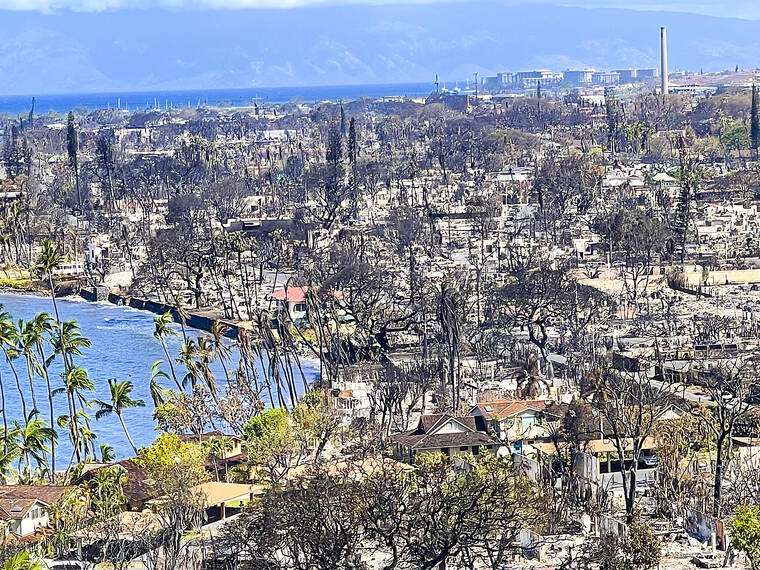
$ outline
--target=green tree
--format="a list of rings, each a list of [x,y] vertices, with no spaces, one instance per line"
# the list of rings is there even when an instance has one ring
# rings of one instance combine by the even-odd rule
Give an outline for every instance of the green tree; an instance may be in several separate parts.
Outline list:
[[[163,361],[159,360],[154,362],[151,368],[151,374],[149,384],[150,392],[154,407],[157,408],[165,403],[169,398],[172,392],[172,391],[162,386],[158,382],[159,378],[168,378],[168,375],[159,368]]]
[[[137,400],[130,398],[134,388],[133,383],[129,380],[118,381],[115,379],[108,379],[109,390],[110,394],[110,401],[97,400],[96,402],[100,407],[95,416],[97,420],[107,416],[113,413],[117,416],[127,439],[134,452],[137,453],[137,449],[130,435],[123,416],[123,411],[126,409],[145,406],[145,402],[139,399]]]
[[[248,461],[259,473],[259,477],[274,483],[280,482],[291,469],[299,465],[308,453],[302,448],[296,436],[288,412],[282,408],[272,408],[264,411],[250,420],[244,427],[244,431],[247,447]]]
[[[89,494],[86,488],[82,486],[77,486],[69,489],[56,501],[48,507],[49,520],[48,527],[49,531],[45,536],[43,543],[45,549],[52,553],[55,558],[70,552],[76,543],[74,533],[90,522],[91,506]]]
[[[232,439],[224,435],[220,437],[210,437],[209,439],[202,443],[204,449],[207,453],[213,464],[216,480],[220,481],[219,466],[219,460],[224,458],[234,447]],[[226,463],[225,465],[225,480],[226,478]]]
[[[307,446],[313,449],[314,459],[318,459],[330,439],[336,434],[340,424],[340,418],[331,407],[329,393],[323,390],[311,390],[305,394],[291,412],[291,416],[295,429],[295,435],[302,438]]]
[[[16,437],[18,453],[26,468],[32,468],[32,459],[36,462],[37,466],[49,469],[46,459],[46,455],[49,451],[48,444],[57,439],[57,434],[55,430],[45,424],[45,419],[38,417],[38,411],[33,410],[25,420],[24,426],[14,420],[12,430]]]
[[[90,340],[82,335],[79,324],[72,318],[61,323],[54,332],[53,342],[56,353],[61,355],[64,360],[66,359],[65,370],[70,370],[74,365],[73,356],[83,356],[82,349],[89,348],[93,345]]]
[[[49,238],[42,241],[42,250],[37,260],[35,268],[48,282],[57,322],[60,324],[60,318],[57,307],[54,282],[54,270],[62,264],[63,258],[60,254],[56,245]]]
[[[67,425],[77,461],[81,461],[87,454],[87,440],[83,438],[81,422],[86,424],[89,420],[84,410],[88,405],[88,400],[84,397],[84,392],[92,392],[94,388],[94,383],[84,368],[78,366],[69,370],[64,377],[64,387],[57,389],[56,392],[64,392],[67,397],[69,413],[59,418],[59,425]]]
[[[46,567],[42,562],[32,557],[32,555],[27,551],[22,551],[17,553],[6,561],[3,566],[3,570],[44,570]]]
[[[124,485],[126,482],[126,473],[124,469],[118,466],[112,466],[104,468],[98,470],[93,478],[88,481],[85,486],[89,494],[90,503],[96,516],[101,519],[106,519],[119,513],[126,502],[126,498],[124,492]]]
[[[731,543],[734,548],[744,552],[753,570],[760,570],[760,505],[741,505],[736,508],[734,515],[728,522],[728,526],[731,538]]]
[[[188,385],[194,390],[199,379],[204,378],[202,366],[200,359],[196,361],[196,357],[201,357],[201,350],[193,339],[189,339],[180,345],[179,356],[175,361],[186,368],[186,372],[181,382],[183,388]]]
[[[165,433],[160,435],[152,445],[142,450],[137,458],[138,462],[146,469],[150,486],[164,495],[183,494],[208,479],[208,475],[205,468],[206,454],[199,443],[182,441],[178,435]]]
[[[47,313],[38,313],[33,319],[27,322],[27,327],[24,334],[28,337],[25,341],[32,344],[36,347],[37,356],[34,368],[44,379],[46,383],[48,397],[49,417],[49,421],[51,426],[55,425],[55,417],[53,397],[53,389],[48,371],[48,367],[54,355],[48,356],[45,350],[45,346],[50,338],[53,328],[53,318]],[[51,442],[51,470],[50,474],[51,482],[53,482],[56,468],[56,444],[55,440]]]
[[[101,463],[110,463],[114,461],[116,457],[115,452],[112,446],[104,443],[99,445],[101,456]]]
[[[208,479],[205,464],[207,456],[199,443],[182,441],[176,434],[161,434],[151,446],[142,450],[136,461],[146,469],[151,490],[162,499],[156,507],[156,514],[160,521],[161,529],[154,531],[148,528],[139,539],[140,548],[146,549],[146,566],[153,568],[183,568],[188,566],[188,561],[195,550],[192,541],[182,540],[189,529],[197,528],[203,518],[204,498],[197,486]]]
[[[24,355],[32,405],[32,411],[38,411],[35,389],[34,388],[34,378],[38,369],[38,365],[35,353],[37,336],[38,332],[36,329],[32,320],[25,321],[19,320],[17,325],[17,329],[19,333],[17,340],[17,347],[20,353]]]
[[[0,455],[0,482],[7,484],[9,478],[13,471],[13,464],[18,457],[20,452],[17,446],[16,430],[5,430],[1,436],[3,452]]]

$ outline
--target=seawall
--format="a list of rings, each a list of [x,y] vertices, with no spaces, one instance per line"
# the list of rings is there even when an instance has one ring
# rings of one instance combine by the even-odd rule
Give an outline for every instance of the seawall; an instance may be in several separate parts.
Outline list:
[[[169,312],[176,323],[181,323],[180,315],[174,306],[142,298],[124,296],[114,293],[95,290],[91,288],[81,288],[80,296],[89,301],[94,302],[107,300],[108,302],[150,312],[159,315]],[[224,326],[224,336],[233,339],[237,339],[240,326],[234,322],[191,311],[186,311],[185,325],[191,328],[211,332],[214,323],[218,321]]]

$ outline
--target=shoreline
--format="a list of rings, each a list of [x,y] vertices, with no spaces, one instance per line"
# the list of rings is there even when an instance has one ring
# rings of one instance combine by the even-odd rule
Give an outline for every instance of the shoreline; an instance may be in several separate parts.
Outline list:
[[[175,319],[175,324],[179,325],[180,321],[176,316],[176,310],[169,306],[159,303],[135,297],[130,298],[109,292],[109,299],[99,300],[91,300],[78,293],[69,293],[55,297],[56,300],[97,305],[109,305],[115,307],[123,307],[158,315],[165,313],[155,310],[159,308],[167,308]],[[210,328],[217,320],[227,327],[224,337],[236,342],[238,330],[245,329],[243,325],[223,319],[213,319],[207,316],[189,312],[189,318],[184,322],[188,328],[210,334]],[[299,346],[298,358],[306,373],[309,368],[312,374],[318,374],[320,369],[320,361],[303,346]],[[33,297],[43,299],[50,299],[49,292],[40,289],[32,290],[23,290],[10,287],[0,287],[0,294],[12,295],[20,297]],[[132,301],[119,303],[114,301],[118,299]]]
[[[81,288],[77,296],[90,303],[107,302],[117,306],[123,306],[152,313],[158,315],[170,313],[175,322],[180,323],[181,319],[176,307],[144,298],[117,294],[110,291],[105,295],[98,291],[88,288]],[[184,320],[184,324],[189,327],[210,333],[215,323],[219,322],[225,327],[224,336],[237,341],[239,331],[242,327],[237,323],[221,318],[214,318],[188,309],[187,316]]]
[[[106,297],[97,299],[97,293],[90,288],[84,287],[75,292],[72,288],[56,296],[56,299],[74,302],[84,302],[94,304],[105,303],[115,306],[122,306],[159,315],[170,312],[175,323],[181,323],[176,307],[147,299],[117,294],[109,291]],[[224,318],[214,318],[200,312],[189,310],[184,324],[188,327],[207,333],[211,333],[212,326],[218,321],[225,327],[224,337],[234,341],[238,340],[239,330],[248,331],[245,322],[230,321]],[[45,287],[39,286],[27,288],[19,288],[0,285],[0,294],[6,294],[22,296],[31,296],[39,298],[50,298],[50,293]],[[319,369],[319,359],[314,357],[307,347],[298,342],[299,350],[299,359],[312,365],[315,369]]]

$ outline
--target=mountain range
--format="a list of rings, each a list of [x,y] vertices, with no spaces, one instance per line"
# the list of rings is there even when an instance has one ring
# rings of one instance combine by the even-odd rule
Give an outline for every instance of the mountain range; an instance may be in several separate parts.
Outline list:
[[[52,13],[0,10],[0,94],[64,93],[121,90],[216,88],[432,81],[436,72],[448,87],[477,74],[488,75],[502,70],[593,68],[657,67],[659,62],[659,26],[668,26],[671,69],[715,71],[726,69],[760,67],[760,21],[673,12],[563,6],[475,0],[467,2],[301,6],[287,9],[175,10],[164,8],[87,12],[62,11]]]

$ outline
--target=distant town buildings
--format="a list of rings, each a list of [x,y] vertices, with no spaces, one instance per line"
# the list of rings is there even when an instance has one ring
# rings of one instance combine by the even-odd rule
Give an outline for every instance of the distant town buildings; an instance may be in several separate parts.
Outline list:
[[[605,86],[612,85],[616,85],[620,83],[620,77],[618,73],[613,71],[607,72],[595,72],[592,76],[592,85],[601,85]]]
[[[538,88],[539,82],[543,89],[551,89],[565,87],[579,87],[610,86],[627,84],[642,83],[659,78],[659,71],[655,68],[629,68],[610,70],[597,70],[589,68],[569,69],[562,72],[554,72],[546,69],[519,71],[515,73],[506,71],[498,73],[493,76],[485,76],[480,79],[479,86],[483,91],[494,93],[532,91]]]
[[[590,85],[592,81],[594,70],[590,69],[586,69],[582,70],[569,70],[564,72],[563,76],[564,82],[576,85]]]
[[[539,82],[542,87],[548,87],[557,85],[561,83],[563,78],[562,73],[557,73],[547,70],[534,70],[532,71],[520,71],[515,76],[517,86],[529,90],[538,88]]]
[[[617,70],[613,70],[614,73],[618,74],[619,82],[622,83],[631,83],[635,82],[638,78],[638,69],[619,69]]]

